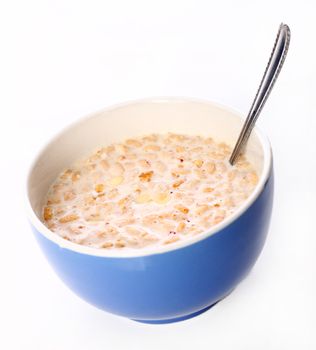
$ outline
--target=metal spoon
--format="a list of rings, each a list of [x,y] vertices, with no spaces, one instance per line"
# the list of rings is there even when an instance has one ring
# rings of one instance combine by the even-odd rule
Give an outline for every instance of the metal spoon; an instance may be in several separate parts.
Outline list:
[[[256,95],[242,129],[233,151],[229,160],[229,161],[232,166],[243,149],[249,137],[257,119],[269,95],[280,72],[288,51],[290,40],[290,28],[285,24],[281,23],[273,49],[267,66],[263,77]]]

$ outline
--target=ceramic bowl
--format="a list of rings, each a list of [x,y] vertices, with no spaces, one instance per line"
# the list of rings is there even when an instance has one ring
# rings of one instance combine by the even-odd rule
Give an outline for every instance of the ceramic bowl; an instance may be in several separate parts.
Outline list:
[[[170,132],[206,136],[234,145],[243,122],[242,117],[231,109],[209,102],[183,98],[155,98],[122,104],[102,110],[79,121],[64,130],[44,147],[33,163],[29,174],[27,186],[27,203],[29,219],[36,238],[46,257],[58,275],[71,290],[88,302],[105,311],[132,319],[152,323],[173,322],[197,315],[228,295],[247,274],[255,263],[263,247],[268,229],[272,207],[273,187],[272,155],[269,142],[264,134],[255,127],[247,145],[246,154],[255,167],[259,175],[259,181],[251,195],[235,213],[216,226],[192,238],[159,248],[127,251],[117,251],[103,250],[80,245],[67,241],[50,231],[41,220],[41,209],[48,189],[59,173],[77,159],[88,154],[96,148],[131,137],[154,133],[163,133]]]

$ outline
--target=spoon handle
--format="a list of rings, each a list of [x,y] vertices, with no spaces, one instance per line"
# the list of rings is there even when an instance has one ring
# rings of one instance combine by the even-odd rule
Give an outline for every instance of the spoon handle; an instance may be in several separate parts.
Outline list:
[[[230,164],[233,165],[246,143],[249,137],[257,119],[269,95],[280,72],[287,53],[290,41],[290,28],[285,24],[281,23],[273,49],[267,66],[256,95],[242,129],[233,151],[229,160]]]

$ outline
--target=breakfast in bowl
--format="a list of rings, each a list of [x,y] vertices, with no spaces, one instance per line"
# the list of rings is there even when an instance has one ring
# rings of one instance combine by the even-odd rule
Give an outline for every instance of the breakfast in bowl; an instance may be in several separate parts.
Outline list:
[[[48,260],[58,275],[71,290],[91,304],[105,311],[139,321],[153,323],[174,322],[197,315],[228,295],[250,271],[262,250],[268,230],[273,200],[273,173],[271,147],[265,135],[255,126],[242,155],[232,166],[229,162],[229,156],[243,124],[243,119],[237,112],[211,102],[182,98],[156,98],[126,103],[100,111],[78,121],[61,132],[44,147],[35,160],[30,170],[27,186],[27,201],[28,215],[35,237]]]

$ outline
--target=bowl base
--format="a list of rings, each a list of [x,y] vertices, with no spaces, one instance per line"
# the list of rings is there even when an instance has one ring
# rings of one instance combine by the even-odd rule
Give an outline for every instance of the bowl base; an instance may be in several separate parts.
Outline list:
[[[170,319],[156,320],[149,320],[131,319],[134,321],[142,323],[151,324],[166,324],[171,323],[178,322],[190,319],[199,315],[205,312],[230,295],[235,288],[231,289],[226,295],[218,300],[214,303],[200,310],[190,314],[183,316]]]
[[[192,313],[191,314],[175,318],[170,319],[158,320],[147,320],[131,319],[134,321],[149,324],[162,324],[178,322],[186,320],[192,318],[201,314],[208,310],[217,304],[220,301],[218,301],[213,304],[196,312]]]

